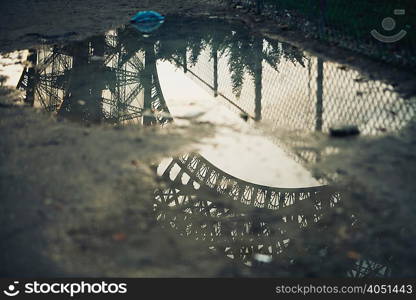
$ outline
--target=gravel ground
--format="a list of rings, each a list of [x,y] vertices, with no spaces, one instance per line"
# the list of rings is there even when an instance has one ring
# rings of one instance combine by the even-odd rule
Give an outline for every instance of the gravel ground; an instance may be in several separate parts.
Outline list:
[[[92,0],[88,1],[76,0],[37,0],[31,1],[17,0],[15,1],[1,1],[0,6],[1,15],[0,22],[0,51],[7,51],[19,48],[27,48],[37,43],[37,35],[69,37],[69,39],[82,39],[93,34],[97,34],[127,22],[137,11],[146,10],[154,10],[164,14],[183,14],[202,15],[223,11],[224,7],[218,1],[212,0],[204,1],[196,0],[178,0],[174,2],[165,0],[156,1],[144,0],[139,1],[125,0],[110,1],[106,0]]]
[[[189,145],[210,133],[210,128],[205,125],[195,125],[188,129],[141,130],[137,128],[85,128],[72,123],[60,122],[44,113],[21,107],[9,107],[3,102],[0,112],[0,187],[2,208],[0,212],[0,276],[73,276],[77,275],[100,276],[205,276],[219,274],[214,259],[207,268],[205,258],[198,258],[201,246],[188,240],[182,242],[156,224],[152,204],[153,194],[156,184],[155,174],[151,170],[151,163],[163,157],[192,149]]]

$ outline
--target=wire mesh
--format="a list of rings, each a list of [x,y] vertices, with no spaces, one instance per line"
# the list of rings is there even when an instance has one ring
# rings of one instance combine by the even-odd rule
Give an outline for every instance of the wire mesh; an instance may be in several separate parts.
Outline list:
[[[86,77],[88,86],[85,96],[92,94],[91,103],[115,106],[114,114],[124,121],[129,117],[139,118],[143,108],[136,103],[145,99],[141,92],[150,74],[153,83],[149,92],[152,108],[164,112],[163,96],[157,74],[156,60],[169,60],[209,92],[232,108],[264,123],[272,129],[300,130],[309,133],[317,131],[327,132],[332,126],[340,122],[357,125],[362,133],[370,135],[399,131],[414,117],[416,109],[415,101],[402,99],[389,84],[367,78],[358,72],[320,58],[308,55],[289,45],[252,35],[244,29],[239,32],[229,27],[220,34],[220,29],[201,34],[203,37],[181,37],[180,43],[170,29],[179,27],[165,27],[166,35],[149,37],[140,39],[135,32],[110,32],[100,40],[108,42],[95,48],[106,49],[99,65],[91,64],[93,51],[88,43],[60,49],[47,48],[38,50],[40,79],[36,77],[38,86],[45,84],[43,98],[52,101],[56,92],[67,95],[74,93],[76,89],[67,88],[70,80],[62,80],[64,74],[74,80],[74,66],[79,56],[74,54],[88,51],[88,59],[84,70],[95,75]],[[290,239],[278,239],[265,243],[263,239],[271,239],[270,228],[266,221],[241,222],[231,231],[222,230],[228,225],[227,220],[212,222],[211,218],[229,217],[227,206],[216,206],[204,196],[210,195],[221,200],[232,198],[227,203],[241,202],[244,209],[250,205],[255,210],[279,211],[284,223],[294,224],[300,229],[311,227],[320,220],[324,204],[332,208],[342,204],[341,193],[332,193],[325,197],[317,194],[322,191],[322,187],[312,189],[291,191],[260,186],[237,180],[202,159],[191,154],[175,160],[177,171],[164,174],[176,185],[159,192],[156,200],[166,204],[158,217],[185,236],[197,231],[196,239],[213,241],[219,237],[227,237],[231,242],[224,251],[228,256],[239,257],[248,263],[254,254],[281,255],[286,247],[291,246]],[[373,258],[373,251],[368,251],[369,258],[356,264],[349,276],[385,276],[390,272],[383,259]],[[307,149],[294,153],[293,158],[310,162],[318,160],[320,154]],[[258,241],[231,249],[229,245],[244,241],[245,236],[252,237],[248,229],[261,230]],[[193,204],[195,213],[189,213],[192,207],[186,206],[184,217],[181,221],[175,206],[183,206]],[[309,259],[323,257],[320,253],[326,249],[314,248]],[[313,203],[313,216],[306,217],[306,205]],[[207,215],[211,228],[201,223],[201,215]],[[299,213],[288,213],[289,208],[300,205]],[[292,144],[302,147],[302,139],[293,139]],[[311,236],[322,235],[322,231],[315,231]],[[231,215],[245,218],[247,213],[245,209],[242,215]],[[91,93],[101,87],[102,94]],[[93,111],[97,107],[92,105],[85,108]],[[272,241],[274,249],[269,250],[268,246]],[[185,223],[194,217],[196,222]],[[73,53],[63,54],[71,48]],[[65,96],[59,95],[62,103]],[[351,224],[350,215],[346,221]],[[329,231],[328,235],[332,238],[333,234]]]
[[[309,36],[321,39],[342,47],[382,60],[410,68],[416,66],[416,37],[414,17],[416,8],[413,2],[408,0],[393,1],[353,0],[349,1],[337,0],[245,0],[241,1],[231,0],[233,2],[258,12],[260,6],[260,12],[266,17],[277,22],[305,32]],[[373,36],[374,33],[388,38],[397,36],[389,43],[383,42]]]
[[[392,85],[379,81],[367,78],[357,71],[349,69],[340,64],[328,61],[312,56],[303,56],[300,62],[281,57],[277,70],[263,59],[260,70],[252,76],[248,71],[244,73],[242,84],[237,95],[233,92],[232,75],[230,68],[230,58],[227,53],[218,58],[218,66],[215,66],[211,56],[211,51],[208,47],[200,56],[196,64],[187,68],[192,71],[188,75],[207,89],[213,91],[214,84],[213,79],[214,69],[218,70],[218,93],[239,108],[254,118],[257,100],[261,106],[260,114],[263,121],[270,125],[272,129],[283,128],[294,130],[319,131],[328,132],[332,126],[351,124],[357,125],[362,134],[373,135],[398,131],[404,127],[415,116],[416,104],[412,101],[404,99],[395,91]],[[261,76],[261,82],[256,87],[255,83],[255,76]],[[261,89],[260,99],[256,99],[256,88]],[[264,39],[263,44],[266,48],[268,42]],[[281,42],[278,47],[286,47]],[[254,55],[254,53],[247,53],[246,55]]]
[[[214,91],[213,77],[218,77],[218,98],[232,110],[245,114],[256,120],[261,119],[270,132],[282,130],[292,132],[292,136],[302,135],[306,132],[329,132],[331,128],[349,125],[357,126],[362,135],[381,135],[387,133],[399,132],[415,117],[416,109],[415,101],[401,97],[390,84],[367,78],[359,72],[348,68],[343,65],[304,54],[284,43],[279,43],[275,46],[279,57],[277,65],[271,64],[265,59],[261,59],[261,67],[252,75],[248,70],[244,70],[240,87],[236,91],[232,81],[233,71],[230,54],[226,51],[214,62],[209,46],[200,55],[196,64],[189,67],[188,75],[207,90]],[[270,134],[270,138],[281,147],[298,163],[314,163],[321,159],[324,154],[310,148],[301,137],[283,141],[279,139],[280,134]],[[267,40],[263,40],[263,53],[271,46]],[[246,56],[255,56],[255,50],[250,50],[240,54]],[[215,69],[218,75],[213,76]]]

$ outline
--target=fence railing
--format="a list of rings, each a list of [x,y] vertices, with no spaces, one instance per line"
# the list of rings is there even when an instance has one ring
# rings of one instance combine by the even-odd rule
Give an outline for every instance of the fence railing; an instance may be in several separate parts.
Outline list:
[[[235,4],[241,5],[278,23],[287,25],[291,28],[303,31],[312,37],[327,41],[338,46],[352,50],[380,60],[411,69],[416,66],[416,41],[415,20],[416,6],[412,0],[399,0],[395,1],[383,0],[254,0],[229,0]]]

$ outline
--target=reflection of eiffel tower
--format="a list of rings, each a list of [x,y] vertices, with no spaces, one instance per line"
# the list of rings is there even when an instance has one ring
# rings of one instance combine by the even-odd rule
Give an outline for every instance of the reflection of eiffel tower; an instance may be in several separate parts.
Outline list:
[[[159,83],[153,46],[149,45],[144,52],[127,53],[122,44],[115,35],[110,35],[93,38],[86,42],[74,43],[68,46],[60,47],[45,46],[39,49],[30,50],[29,60],[30,66],[24,69],[17,87],[26,91],[25,102],[31,105],[40,104],[46,111],[54,111],[63,117],[79,119],[80,121],[121,123],[130,120],[136,121],[141,118],[144,123],[152,123],[151,119],[157,119],[162,123],[166,123],[170,117]]]
[[[214,166],[198,154],[188,154],[180,158],[173,159],[163,172],[162,178],[169,183],[169,188],[161,189],[156,192],[156,202],[155,207],[159,221],[174,228],[182,235],[208,242],[210,248],[223,251],[230,257],[241,260],[248,265],[253,264],[253,256],[257,253],[288,258],[292,250],[293,240],[303,231],[313,227],[322,219],[326,212],[339,204],[340,198],[339,194],[326,187],[322,187],[298,189],[285,189],[262,186],[243,181],[224,172]]]
[[[201,241],[211,250],[222,252],[230,258],[250,266],[258,264],[256,260],[259,255],[264,256],[273,261],[272,266],[301,273],[313,270],[332,276],[369,277],[387,276],[389,270],[387,266],[373,262],[378,258],[372,258],[372,253],[365,253],[365,257],[355,262],[345,258],[333,241],[343,226],[350,226],[354,219],[334,220],[337,209],[342,209],[341,194],[332,188],[325,186],[306,188],[274,188],[255,184],[241,180],[222,171],[198,154],[188,154],[178,158],[174,158],[158,172],[168,187],[156,190],[155,212],[157,220],[163,225],[176,231],[179,235]],[[308,262],[307,268],[299,259]],[[273,275],[272,269],[269,275]]]
[[[323,202],[318,199],[322,193],[326,193],[330,190],[327,186],[322,186],[306,188],[276,188],[259,185],[244,181],[234,177],[218,169],[201,156],[194,154],[189,154],[178,159],[174,159],[166,169],[163,176],[167,178],[171,178],[173,182],[187,181],[186,185],[193,185],[193,182],[206,187],[228,198],[256,208],[269,209],[282,211],[295,204],[311,205],[312,211],[323,211],[334,207],[340,201],[340,197],[339,193],[331,192],[329,198]],[[173,176],[172,170],[174,167],[180,170],[173,180]],[[300,223],[308,223],[305,218],[301,218]],[[319,214],[315,214],[316,221],[320,219]],[[188,182],[189,177],[193,179]]]
[[[288,268],[303,255],[320,266],[331,254],[331,238],[336,228],[324,224],[341,204],[341,194],[326,186],[298,189],[285,189],[262,186],[240,180],[218,169],[201,156],[194,154],[189,154],[183,157],[174,159],[164,171],[162,177],[168,184],[168,188],[156,191],[155,211],[160,222],[174,228],[179,234],[207,242],[208,246],[248,265],[255,263],[255,254],[268,255]],[[158,78],[156,63],[159,53],[154,49],[155,42],[145,42],[137,48],[127,46],[117,33],[64,47],[48,47],[31,51],[29,59],[33,64],[22,73],[19,88],[26,88],[26,102],[32,104],[38,102],[47,110],[67,115],[76,114],[81,120],[119,122],[141,118],[144,125],[159,124],[163,125],[172,120],[165,102]],[[252,69],[254,88],[254,120],[262,119],[262,82],[264,77],[261,57],[254,57]],[[352,269],[351,276],[371,276],[380,275],[380,270],[387,268],[364,258],[352,267],[351,262],[340,259],[339,263],[344,273]],[[218,78],[218,51],[212,51],[214,80],[212,86],[214,95],[218,95],[219,84],[222,80]],[[322,128],[322,99],[315,104],[317,114],[316,129]],[[264,45],[257,39],[256,47],[261,50]],[[184,70],[192,72],[184,60]],[[322,91],[322,81],[317,92]],[[171,59],[178,62],[178,56]]]

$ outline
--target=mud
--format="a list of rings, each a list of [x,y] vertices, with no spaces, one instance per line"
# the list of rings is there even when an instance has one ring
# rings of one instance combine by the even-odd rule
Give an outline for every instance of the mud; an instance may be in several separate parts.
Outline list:
[[[323,198],[333,200],[342,194],[342,203],[335,201],[325,220],[312,226],[311,231],[301,231],[288,221],[286,214],[296,214],[291,207],[276,215],[265,211],[265,207],[248,208],[240,203],[229,203],[204,190],[194,192],[218,215],[209,215],[199,202],[196,214],[189,214],[189,203],[155,203],[155,191],[166,191],[170,180],[177,184],[178,178],[162,178],[153,171],[162,158],[190,153],[199,146],[201,139],[212,136],[217,128],[211,121],[191,121],[185,126],[179,124],[162,128],[81,125],[57,118],[38,109],[20,105],[21,99],[18,92],[1,86],[0,93],[0,185],[2,208],[0,215],[0,276],[117,276],[128,277],[245,276],[308,277],[344,275],[368,257],[379,264],[367,276],[388,276],[386,268],[403,277],[414,276],[414,221],[415,169],[413,165],[415,154],[414,121],[410,121],[397,131],[374,136],[362,136],[344,139],[333,139],[323,132],[311,134],[275,130],[266,122],[255,127],[263,135],[286,142],[294,153],[318,153],[323,155],[308,165],[316,178],[323,178],[332,186],[318,191]],[[358,70],[373,80],[380,79],[409,101],[414,101],[414,74],[392,68],[328,45],[308,40],[298,32],[274,29],[274,24],[256,21],[254,16],[245,16],[215,1],[175,1],[175,6],[169,1],[50,1],[40,0],[35,2],[19,1],[3,1],[0,8],[3,16],[1,21],[0,52],[29,48],[42,44],[63,44],[99,34],[125,23],[137,10],[152,9],[176,18],[187,17],[229,20],[238,27],[242,22],[250,28],[249,36],[264,35],[273,40],[285,40],[295,44],[293,54],[303,50],[342,64],[339,68]],[[296,241],[282,259],[267,264],[251,259],[257,244],[264,248],[273,232],[277,237],[279,246],[284,250],[287,239],[279,234],[282,229]],[[230,232],[230,236],[211,240],[205,233],[210,227]],[[316,208],[310,205],[300,211],[310,217]],[[246,114],[241,117],[246,121],[256,118]],[[185,36],[192,34],[192,28],[187,30]],[[315,204],[322,208],[324,201]]]
[[[156,226],[151,215],[153,210],[151,201],[157,181],[155,174],[151,170],[151,164],[164,156],[193,149],[187,145],[209,135],[210,127],[196,124],[193,128],[158,131],[151,130],[106,128],[87,128],[63,121],[59,122],[45,113],[28,108],[7,107],[1,107],[1,195],[2,202],[1,219],[1,276],[81,275],[134,276],[213,275],[213,269],[195,265],[181,260],[200,261],[194,257],[201,251],[192,250],[191,242],[187,242],[179,249],[171,236]]]

